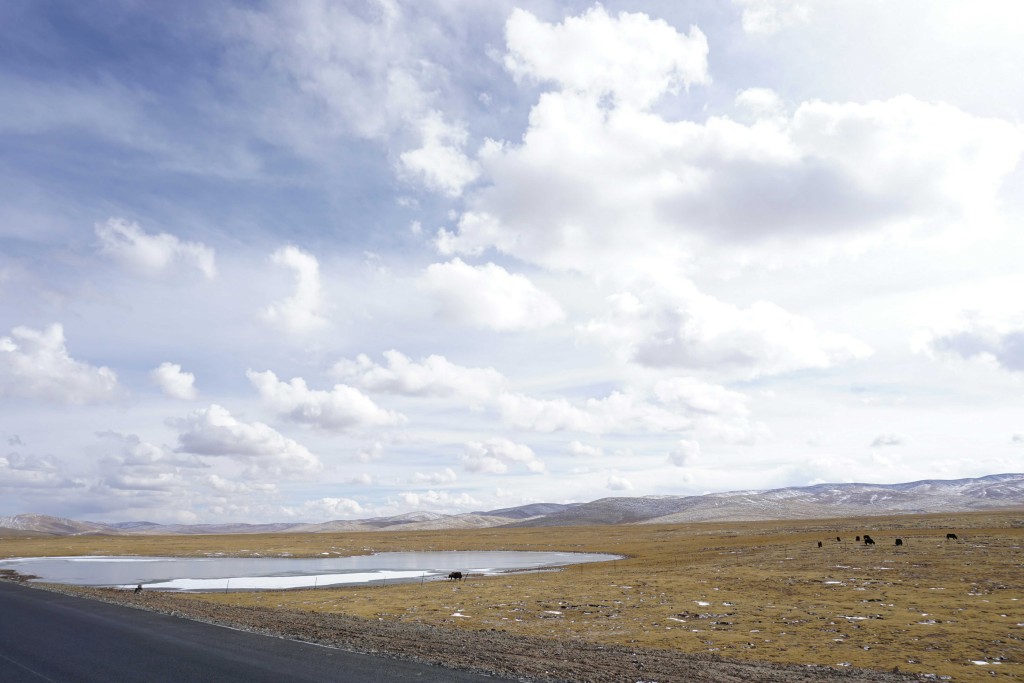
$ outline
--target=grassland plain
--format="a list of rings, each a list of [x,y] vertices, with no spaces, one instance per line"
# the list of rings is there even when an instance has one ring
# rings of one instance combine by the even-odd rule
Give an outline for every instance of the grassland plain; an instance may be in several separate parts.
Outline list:
[[[1024,680],[1024,510],[975,513],[787,521],[369,533],[205,536],[0,537],[0,557],[115,554],[194,556],[215,554],[319,556],[323,553],[355,554],[405,550],[548,550],[615,553],[626,559],[543,572],[470,577],[464,582],[441,581],[284,591],[186,594],[159,597],[180,604],[262,607],[292,613],[347,615],[377,621],[429,625],[452,630],[498,633],[592,645],[622,646],[719,656],[734,660],[925,673],[958,681]],[[868,532],[877,543],[868,547],[853,540]],[[956,532],[958,540],[946,540],[946,532]]]

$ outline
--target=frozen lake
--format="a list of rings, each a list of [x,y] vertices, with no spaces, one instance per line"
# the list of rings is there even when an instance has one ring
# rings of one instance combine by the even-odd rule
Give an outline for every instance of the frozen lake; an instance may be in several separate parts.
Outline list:
[[[584,553],[496,551],[453,551],[449,552],[392,552],[361,556],[309,558],[275,557],[212,557],[190,558],[126,556],[96,556],[0,559],[0,569],[10,569],[22,574],[36,576],[42,582],[90,586],[134,586],[138,584],[153,590],[248,590],[315,587],[394,581],[428,580],[446,576],[452,571],[474,574],[496,574],[513,570],[533,570],[556,566],[614,560],[616,555]]]

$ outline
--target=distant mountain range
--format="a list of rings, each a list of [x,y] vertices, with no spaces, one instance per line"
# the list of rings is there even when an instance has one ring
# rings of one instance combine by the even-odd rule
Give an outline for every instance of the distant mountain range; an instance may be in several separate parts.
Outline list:
[[[449,515],[419,511],[396,516],[306,524],[295,523],[166,525],[147,522],[97,523],[30,513],[0,518],[0,535],[18,533],[65,535],[218,534],[239,533],[304,533],[516,527],[678,523],[716,521],[750,521],[872,516],[898,514],[963,512],[1004,508],[1024,508],[1024,474],[1015,473],[956,480],[929,480],[887,485],[858,483],[824,484],[759,491],[741,491],[690,496],[611,497],[580,504],[539,503],[495,510]]]

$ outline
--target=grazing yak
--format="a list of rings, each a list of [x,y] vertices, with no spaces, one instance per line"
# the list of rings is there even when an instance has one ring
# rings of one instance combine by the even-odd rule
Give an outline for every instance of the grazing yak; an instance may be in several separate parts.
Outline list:
[[[820,541],[817,542],[817,547],[820,548],[822,548],[823,547],[823,543]]]
[[[863,538],[865,546],[866,545],[875,545],[875,542],[869,535],[865,534]]]
[[[946,538],[948,540],[958,540],[957,534],[953,533],[947,533]]]
[[[903,546],[903,542],[901,538],[896,538],[895,541],[895,546]]]
[[[464,574],[460,571],[452,571],[448,576],[448,580],[456,580],[460,581],[464,579]]]

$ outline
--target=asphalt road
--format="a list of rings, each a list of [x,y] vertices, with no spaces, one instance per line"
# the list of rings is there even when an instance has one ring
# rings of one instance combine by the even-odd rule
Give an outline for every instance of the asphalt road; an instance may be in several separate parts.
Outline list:
[[[495,678],[431,666],[355,653],[246,632],[32,588],[0,581],[0,681],[13,683],[50,681],[61,682],[173,682],[203,681],[232,682],[333,681],[345,683],[399,682],[407,681],[449,683],[494,682]]]

